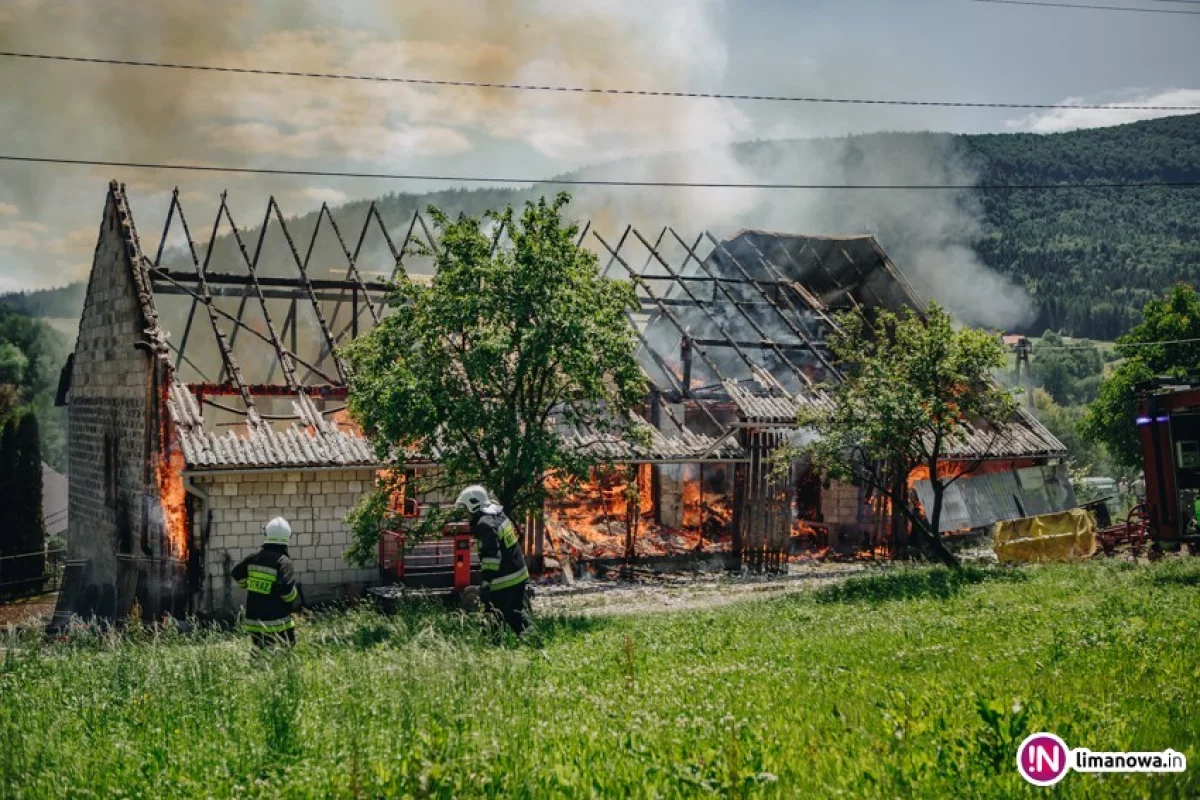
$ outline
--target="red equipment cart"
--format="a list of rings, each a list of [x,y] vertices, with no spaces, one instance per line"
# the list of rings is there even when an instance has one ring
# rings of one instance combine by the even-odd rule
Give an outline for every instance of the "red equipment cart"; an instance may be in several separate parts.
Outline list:
[[[409,543],[403,531],[386,532],[381,535],[379,547],[379,563],[385,581],[398,583],[410,588],[433,589],[450,589],[461,594],[471,585],[473,577],[478,575],[478,557],[473,546],[472,537],[465,522],[445,525],[441,538]]]

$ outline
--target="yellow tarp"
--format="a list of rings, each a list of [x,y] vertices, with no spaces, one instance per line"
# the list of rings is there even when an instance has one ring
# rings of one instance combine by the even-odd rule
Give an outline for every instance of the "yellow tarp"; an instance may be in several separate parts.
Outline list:
[[[994,550],[1000,562],[1024,562],[1077,561],[1089,558],[1095,553],[1097,547],[1095,518],[1087,510],[1077,508],[1067,511],[1020,519],[997,522],[993,528]]]

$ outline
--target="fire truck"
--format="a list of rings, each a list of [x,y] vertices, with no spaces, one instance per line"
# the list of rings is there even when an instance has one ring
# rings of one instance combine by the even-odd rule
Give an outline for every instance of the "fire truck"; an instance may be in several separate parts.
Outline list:
[[[1142,451],[1146,490],[1143,503],[1146,535],[1157,549],[1175,549],[1184,544],[1194,553],[1200,549],[1200,400],[1200,379],[1185,380],[1161,378],[1138,386],[1138,415],[1135,421]]]
[[[1118,546],[1129,546],[1136,556],[1146,544],[1150,545],[1150,557],[1185,546],[1193,554],[1200,552],[1200,378],[1187,379],[1160,378],[1135,386],[1138,407],[1135,423],[1141,449],[1145,482],[1145,495],[1130,513],[1124,524],[1104,528],[1098,532],[1099,545],[1110,555]]]

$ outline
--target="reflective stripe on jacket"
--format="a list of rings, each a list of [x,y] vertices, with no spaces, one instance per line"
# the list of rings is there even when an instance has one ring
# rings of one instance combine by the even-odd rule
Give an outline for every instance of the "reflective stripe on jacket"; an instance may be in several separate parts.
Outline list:
[[[263,633],[276,633],[295,627],[291,617],[291,606],[298,596],[298,587],[296,583],[292,564],[285,545],[267,544],[233,568],[232,576],[238,585],[247,590],[245,616],[241,624],[244,631]]]
[[[515,527],[498,504],[490,504],[471,517],[471,531],[476,540],[480,555],[480,567],[482,574],[482,585],[495,591],[516,585],[529,578]]]

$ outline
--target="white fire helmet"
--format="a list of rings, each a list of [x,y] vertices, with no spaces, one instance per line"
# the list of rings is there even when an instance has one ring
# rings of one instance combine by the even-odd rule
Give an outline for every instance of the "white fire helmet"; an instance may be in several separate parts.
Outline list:
[[[289,544],[292,531],[288,522],[283,517],[275,517],[264,525],[264,536],[267,544],[281,544],[285,545]]]
[[[486,488],[480,485],[471,485],[462,490],[456,499],[455,506],[466,508],[469,513],[473,514],[490,503],[490,500]]]

